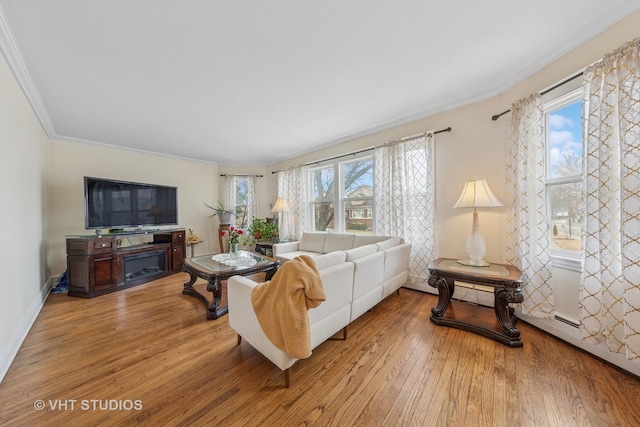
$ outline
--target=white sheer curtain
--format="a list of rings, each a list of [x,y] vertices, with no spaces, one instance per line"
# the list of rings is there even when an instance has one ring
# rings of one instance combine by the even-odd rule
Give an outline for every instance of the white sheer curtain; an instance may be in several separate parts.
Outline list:
[[[409,280],[414,283],[427,281],[429,275],[427,267],[430,261],[437,257],[435,210],[434,146],[434,134],[430,134],[402,142],[389,144],[376,148],[374,152],[374,194],[375,234],[399,236],[412,245],[412,249],[409,274]]]
[[[292,212],[280,214],[279,233],[281,239],[298,240],[301,238],[303,232],[307,230],[308,225],[309,213],[307,175],[306,169],[302,167],[298,167],[278,172],[278,192],[277,197],[282,197],[286,199]]]
[[[253,175],[245,176],[238,176],[228,175],[224,177],[223,194],[223,203],[224,207],[234,211],[235,207],[239,205],[237,198],[237,184],[239,179],[247,182],[245,226],[249,225],[252,217],[258,217],[258,211],[260,204],[259,190],[261,177]],[[235,223],[240,226],[243,224]]]
[[[521,270],[523,274],[523,289],[524,300],[521,306],[524,314],[536,317],[552,318],[554,311],[553,290],[551,280],[550,238],[546,199],[545,170],[544,117],[541,96],[536,94],[516,102],[512,107],[506,173],[506,191],[505,198],[507,209],[507,222],[506,261]]]
[[[584,115],[586,119],[585,178],[585,217],[583,221],[583,269],[580,300],[581,330],[585,340],[595,343],[605,341],[610,352],[625,353],[627,360],[640,360],[640,38],[624,45],[584,72],[585,99]]]
[[[235,197],[236,193],[235,182],[235,176],[229,175],[224,176],[223,193],[222,203],[225,208],[230,210],[234,210],[235,204]]]

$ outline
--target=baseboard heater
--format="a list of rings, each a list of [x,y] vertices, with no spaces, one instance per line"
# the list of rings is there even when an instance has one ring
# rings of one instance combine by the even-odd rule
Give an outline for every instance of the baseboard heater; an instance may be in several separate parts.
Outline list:
[[[554,319],[561,322],[578,329],[580,325],[577,323],[571,320],[565,318],[556,314],[555,316],[554,314]]]

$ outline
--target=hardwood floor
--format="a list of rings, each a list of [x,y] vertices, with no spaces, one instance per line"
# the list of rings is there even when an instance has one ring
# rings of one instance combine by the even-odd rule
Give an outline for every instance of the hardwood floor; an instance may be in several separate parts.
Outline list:
[[[329,340],[314,350],[312,356],[293,365],[290,389],[286,389],[281,371],[246,343],[236,346],[236,334],[229,328],[227,316],[206,322],[204,304],[180,293],[188,275],[181,273],[140,286],[88,300],[69,297],[65,294],[50,295],[0,387],[0,425],[26,426],[47,425],[216,425],[239,426],[269,425],[400,426],[640,426],[640,381],[633,377],[522,322],[518,323],[525,347],[516,350],[467,332],[436,326],[428,320],[437,297],[403,288],[399,296],[393,295],[351,324],[347,341]],[[36,410],[40,399],[45,408]]]

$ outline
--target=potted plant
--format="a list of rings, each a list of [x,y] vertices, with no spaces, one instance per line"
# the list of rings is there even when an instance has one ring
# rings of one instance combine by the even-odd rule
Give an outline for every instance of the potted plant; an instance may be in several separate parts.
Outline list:
[[[259,218],[254,217],[248,229],[248,233],[257,241],[264,240],[272,240],[278,231],[278,227],[277,223],[268,222]]]
[[[211,217],[218,215],[219,219],[221,225],[227,225],[232,223],[231,219],[235,214],[234,212],[228,209],[224,208],[223,204],[218,200],[218,206],[214,207],[210,205],[205,202],[204,203],[207,207],[213,210],[213,213],[209,216]]]

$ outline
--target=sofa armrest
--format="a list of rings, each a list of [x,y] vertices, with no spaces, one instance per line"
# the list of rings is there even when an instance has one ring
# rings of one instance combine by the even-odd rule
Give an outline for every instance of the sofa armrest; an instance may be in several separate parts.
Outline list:
[[[385,256],[384,267],[385,265],[384,278],[385,281],[397,275],[409,270],[411,248],[411,244],[404,243],[385,250]]]
[[[299,241],[293,241],[291,242],[278,243],[272,245],[273,255],[274,258],[280,254],[298,251],[299,245]]]
[[[228,306],[229,326],[244,340],[261,353],[282,370],[287,369],[295,363],[296,359],[274,346],[264,333],[255,313],[253,307],[251,300],[251,294],[253,289],[258,283],[241,276],[233,276],[228,279],[227,285],[228,295]]]

